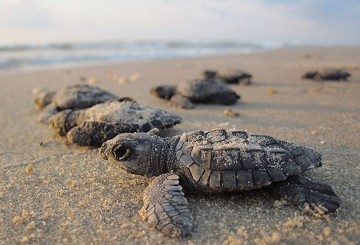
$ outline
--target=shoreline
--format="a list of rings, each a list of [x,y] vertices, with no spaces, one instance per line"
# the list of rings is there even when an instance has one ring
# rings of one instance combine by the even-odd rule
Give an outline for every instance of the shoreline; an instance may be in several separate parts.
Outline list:
[[[0,91],[2,139],[0,143],[0,244],[34,243],[39,244],[167,244],[330,244],[356,244],[360,238],[360,152],[360,96],[360,47],[341,47],[286,48],[254,53],[145,61],[50,69],[38,71],[16,72],[4,75],[0,71]],[[79,147],[67,144],[64,138],[56,135],[48,126],[38,123],[31,90],[36,87],[57,89],[79,82],[82,77],[90,79],[92,83],[121,96],[133,97],[139,102],[174,112],[183,117],[184,122],[165,132],[163,136],[170,136],[197,129],[210,129],[218,127],[245,129],[249,132],[263,134],[309,146],[323,155],[323,167],[309,171],[306,175],[316,180],[330,184],[342,200],[341,210],[333,216],[309,215],[302,210],[278,199],[267,189],[219,196],[187,195],[195,221],[192,236],[189,240],[177,240],[169,239],[147,225],[138,213],[142,205],[142,193],[151,179],[122,172],[115,166],[101,159],[96,148]],[[183,80],[199,77],[199,72],[205,69],[238,68],[253,74],[253,84],[246,86],[232,85],[231,88],[241,95],[241,100],[230,108],[241,115],[236,118],[226,117],[223,112],[228,106],[198,104],[192,111],[169,106],[167,102],[149,95],[149,88],[159,84],[175,84]],[[322,67],[347,67],[353,75],[348,82],[318,82],[301,80],[302,72]]]
[[[142,63],[172,61],[176,61],[196,59],[202,59],[211,58],[209,59],[220,58],[234,57],[241,55],[252,55],[261,54],[269,52],[273,52],[279,50],[298,51],[302,50],[323,49],[328,49],[332,48],[339,49],[352,49],[352,48],[356,49],[360,48],[360,46],[352,46],[336,45],[320,46],[312,45],[308,46],[304,45],[305,46],[294,46],[274,48],[266,48],[261,50],[245,51],[239,51],[231,53],[224,53],[212,54],[171,57],[167,57],[149,58],[129,60],[115,61],[108,61],[78,62],[59,64],[53,64],[55,65],[48,64],[36,66],[25,67],[4,69],[0,69],[0,76],[11,74],[35,72],[48,71],[53,71],[66,69],[97,68],[107,66],[113,66],[121,64],[133,64]]]
[[[210,59],[219,58],[224,58],[228,57],[248,54],[259,53],[275,50],[277,49],[270,49],[272,50],[255,51],[243,52],[227,53],[223,53],[208,55],[181,56],[177,57],[166,57],[143,59],[134,60],[112,61],[87,62],[79,63],[58,64],[52,65],[45,65],[36,67],[36,66],[20,68],[11,69],[4,69],[0,70],[0,76],[2,75],[22,73],[40,72],[43,71],[54,71],[68,69],[74,69],[99,68],[119,65],[124,64],[131,64],[148,63],[157,62],[176,61],[196,59],[201,59],[212,58]]]

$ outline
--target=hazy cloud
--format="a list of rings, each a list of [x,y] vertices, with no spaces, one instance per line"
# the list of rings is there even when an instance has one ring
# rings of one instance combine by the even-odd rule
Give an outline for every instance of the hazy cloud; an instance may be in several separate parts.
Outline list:
[[[0,0],[0,33],[6,33],[6,38],[2,38],[1,42],[18,42],[22,40],[39,41],[46,41],[83,40],[140,39],[221,39],[248,41],[271,41],[296,43],[338,43],[349,44],[353,43],[360,44],[360,2],[356,0],[281,0],[159,0],[101,0],[60,0]]]
[[[0,26],[11,28],[52,28],[58,26],[59,22],[54,19],[49,13],[48,9],[41,7],[38,1],[31,0],[29,1],[24,0],[18,1],[11,1],[7,0],[3,1],[0,0]]]

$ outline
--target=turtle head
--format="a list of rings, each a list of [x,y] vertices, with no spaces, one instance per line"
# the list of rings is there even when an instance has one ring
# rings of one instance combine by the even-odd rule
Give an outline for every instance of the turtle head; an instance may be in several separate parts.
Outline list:
[[[39,111],[43,109],[52,102],[55,92],[46,90],[41,88],[35,88],[33,91],[34,97],[35,95],[35,101],[34,99],[35,104]]]
[[[168,85],[162,85],[160,86],[159,86],[151,88],[150,93],[153,95],[162,99],[170,100],[172,96],[176,93],[176,86]]]
[[[109,140],[102,144],[100,151],[101,156],[106,160],[109,160],[113,162],[129,173],[146,176],[155,176],[160,174],[156,167],[152,167],[150,159],[151,151],[151,143],[152,137],[145,133],[130,133],[128,134],[121,134],[110,140]]]

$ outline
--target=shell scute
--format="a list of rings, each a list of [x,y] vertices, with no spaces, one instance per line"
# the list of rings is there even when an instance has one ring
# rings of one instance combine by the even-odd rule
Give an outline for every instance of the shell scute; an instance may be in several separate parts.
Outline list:
[[[221,187],[221,172],[219,171],[212,171],[210,175],[209,184],[209,185],[213,190],[220,189]]]
[[[267,146],[273,145],[277,143],[277,142],[274,138],[270,136],[266,136],[262,135],[251,134],[251,138],[252,137],[257,141],[259,145],[264,147]]]
[[[302,170],[300,166],[296,164],[297,163],[293,161],[289,161],[285,163],[284,163],[282,167],[284,171],[288,176],[292,176],[301,174],[302,172]]]
[[[271,167],[267,169],[267,172],[272,181],[273,182],[285,180],[287,177],[284,172],[283,172],[281,168],[273,167]]]
[[[187,133],[183,133],[180,138],[179,141],[180,142],[184,143],[188,140]]]
[[[248,138],[248,133],[246,131],[236,130],[232,130],[234,131],[230,131],[232,135],[232,136],[245,140]]]
[[[198,182],[202,176],[205,171],[202,167],[197,164],[192,164],[189,168],[193,178],[195,182]]]
[[[181,154],[180,161],[184,166],[188,167],[192,164],[194,163],[192,158],[189,156],[191,155],[186,153],[182,155]]]
[[[253,183],[255,187],[260,187],[265,186],[271,184],[271,182],[268,177],[268,174],[263,170],[252,171],[253,177],[253,179],[254,183]]]
[[[314,167],[314,165],[306,155],[301,155],[299,156],[298,156],[294,159],[297,164],[304,170],[309,169]]]
[[[176,151],[178,151],[182,148],[184,143],[180,141],[177,143],[175,150],[176,148]]]
[[[292,160],[293,159],[292,155],[288,151],[280,149],[273,149],[268,151],[267,150],[266,155],[267,160],[269,163],[269,167],[274,167],[278,168],[282,167],[283,164]]]
[[[241,189],[250,189],[254,188],[253,180],[253,176],[251,172],[252,171],[242,170],[241,171],[237,171],[236,175],[237,177],[237,187]]]
[[[262,149],[258,148],[260,149],[243,149],[240,154],[240,161],[241,161],[243,165],[243,169],[248,170],[253,170],[262,168],[266,168],[268,164],[266,157],[266,152]]]
[[[241,169],[241,162],[240,158],[239,151],[238,149],[230,148],[231,149],[214,150],[212,156],[211,165],[211,169],[214,170],[224,171],[229,170],[236,170]]]
[[[225,187],[225,190],[231,190],[236,189],[236,172],[234,171],[223,171],[222,174],[222,184],[224,189]]]
[[[226,131],[223,129],[215,129],[206,133],[206,138],[212,143],[223,141],[228,138]]]
[[[175,154],[176,154],[176,159],[180,161],[181,156],[183,155],[183,151],[180,149],[178,150],[177,150]]]
[[[210,165],[212,160],[212,147],[206,147],[198,146],[194,146],[191,152],[191,156],[194,162],[202,166],[206,169],[210,169]]]
[[[204,187],[208,186],[209,182],[209,178],[211,174],[211,170],[205,170],[205,171],[201,177],[201,178],[198,183],[200,186]]]
[[[196,141],[200,138],[201,139],[202,137],[203,139],[205,135],[204,131],[200,130],[196,130],[188,133],[186,133],[187,141],[192,142],[192,141]]]

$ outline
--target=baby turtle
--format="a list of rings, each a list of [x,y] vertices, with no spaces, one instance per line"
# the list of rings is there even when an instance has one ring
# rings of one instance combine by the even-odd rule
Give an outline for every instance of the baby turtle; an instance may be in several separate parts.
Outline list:
[[[352,75],[346,71],[339,69],[333,69],[327,68],[329,69],[325,69],[317,71],[313,71],[305,73],[302,77],[304,79],[310,79],[320,81],[330,80],[335,81],[339,81],[344,80],[342,81],[347,81],[348,77],[349,77]]]
[[[251,84],[251,81],[252,75],[248,73],[238,69],[231,69],[219,72],[218,72],[214,70],[206,70],[202,73],[206,80],[207,79],[217,79],[227,84],[240,84],[247,85]]]
[[[321,155],[310,148],[292,143],[279,140],[269,136],[250,134],[244,131],[217,129],[209,131],[194,131],[169,138],[148,135],[143,133],[122,134],[104,143],[100,149],[100,153],[104,159],[112,161],[128,172],[149,177],[157,176],[145,190],[143,198],[144,203],[141,212],[142,216],[154,227],[171,237],[181,237],[188,236],[192,230],[193,218],[188,208],[188,202],[182,191],[198,193],[214,193],[244,191],[270,186],[275,192],[294,205],[305,206],[315,209],[321,207],[326,212],[334,212],[340,207],[340,200],[329,185],[313,181],[300,175],[309,169],[321,166]]]
[[[60,90],[56,91],[52,91],[40,90],[34,92],[36,97],[35,99],[35,103],[37,107],[41,112],[39,119],[40,122],[47,123],[50,117],[60,111],[67,109],[79,109],[88,108],[96,104],[104,102],[108,100],[115,99],[119,97],[98,87],[85,84],[78,84],[76,85],[72,85]]]
[[[191,80],[180,82],[177,86],[167,85],[163,85],[152,88],[150,92],[151,94],[163,99],[170,100],[173,104],[181,107],[187,109],[194,108],[194,103],[206,103],[217,104],[230,105],[235,103],[241,97],[225,84],[219,81],[212,79],[197,79],[195,80]]]
[[[103,103],[95,105],[86,109],[73,110],[69,109],[61,111],[50,118],[50,125],[60,136],[66,136],[68,141],[82,146],[101,146],[101,144],[121,133],[138,132],[147,132],[155,128],[160,129],[170,128],[181,122],[181,118],[172,113],[145,105],[142,105],[132,101],[124,101],[110,100]]]

